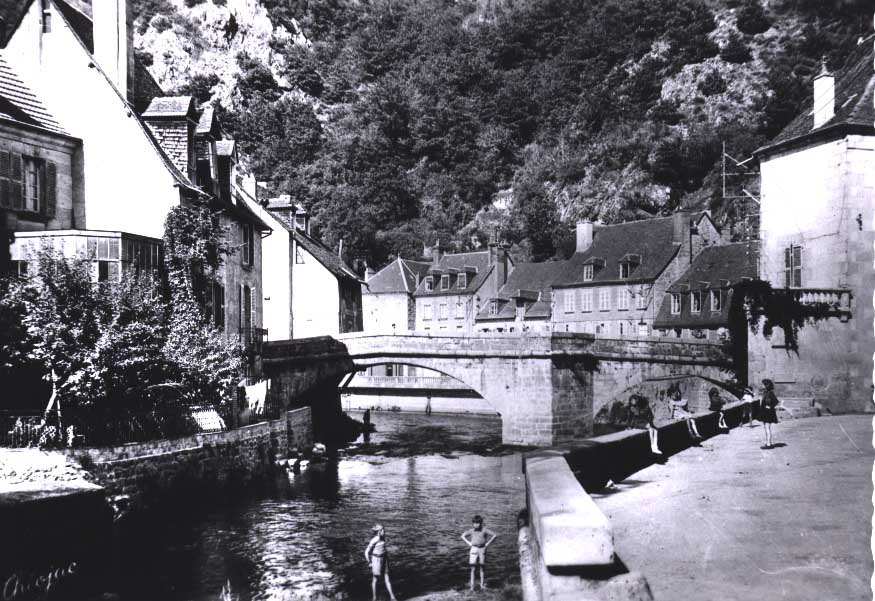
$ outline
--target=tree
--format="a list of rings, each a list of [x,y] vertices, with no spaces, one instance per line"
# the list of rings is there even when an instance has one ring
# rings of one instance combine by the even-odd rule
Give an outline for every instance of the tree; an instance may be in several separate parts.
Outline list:
[[[749,35],[753,35],[765,32],[771,27],[771,22],[766,15],[759,0],[745,0],[743,4],[737,9],[736,24],[739,31]]]

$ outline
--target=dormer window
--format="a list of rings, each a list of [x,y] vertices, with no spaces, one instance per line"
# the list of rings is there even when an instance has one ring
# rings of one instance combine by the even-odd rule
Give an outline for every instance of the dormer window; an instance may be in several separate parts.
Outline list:
[[[620,261],[619,272],[619,279],[628,279],[634,266],[641,264],[641,256],[637,254],[631,254],[631,253],[623,256]]]
[[[680,294],[674,293],[671,296],[671,314],[675,315],[679,315],[681,312],[681,298]]]
[[[467,286],[467,273],[460,273],[457,277],[457,289],[465,289]]]
[[[489,312],[490,316],[497,316],[498,314],[498,300],[492,300],[490,301],[490,305]]]
[[[441,290],[448,290],[450,286],[450,279],[448,274],[443,274],[441,277]]]
[[[583,281],[592,281],[594,274],[594,268],[593,264],[583,265]]]
[[[434,289],[434,280],[432,276],[427,276],[425,280],[425,290],[428,291],[433,291]]]
[[[722,307],[721,300],[721,294],[719,290],[713,290],[710,292],[711,308],[711,312],[720,312]]]
[[[702,292],[696,291],[691,294],[691,313],[700,313],[702,304]]]
[[[628,263],[621,263],[620,268],[619,279],[628,279],[630,275],[631,269],[631,265]]]

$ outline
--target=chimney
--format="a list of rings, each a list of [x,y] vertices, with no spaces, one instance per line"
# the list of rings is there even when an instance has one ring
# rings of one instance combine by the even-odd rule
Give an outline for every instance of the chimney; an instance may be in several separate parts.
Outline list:
[[[133,21],[131,0],[98,0],[91,3],[92,9],[94,48],[94,59],[130,103],[133,99],[134,66]]]
[[[495,243],[491,243],[488,248],[488,266],[496,265],[496,291],[507,282],[507,269],[508,265],[507,254],[507,248],[501,245]]]
[[[828,71],[825,57],[822,61],[822,67],[821,71],[814,80],[813,85],[813,128],[815,129],[823,125],[835,116],[835,93],[834,76]]]
[[[673,227],[672,240],[672,244],[678,244],[685,246],[689,244],[690,212],[679,208],[672,216],[672,223]]]
[[[582,253],[589,249],[593,241],[593,225],[591,221],[587,219],[576,222],[576,253]]]
[[[364,275],[365,282],[367,283],[375,274],[375,272],[373,268],[366,264]]]
[[[243,190],[256,201],[259,201],[257,190],[257,181],[254,175],[247,175],[243,177],[241,182]]]
[[[438,265],[443,255],[441,247],[440,240],[438,240],[434,246],[432,252],[432,264],[435,269]]]
[[[197,123],[197,113],[195,109],[194,100],[192,96],[175,96],[171,97],[157,97],[152,100],[142,116],[158,143],[179,171],[194,181],[196,170],[196,156],[194,142],[194,136]]]

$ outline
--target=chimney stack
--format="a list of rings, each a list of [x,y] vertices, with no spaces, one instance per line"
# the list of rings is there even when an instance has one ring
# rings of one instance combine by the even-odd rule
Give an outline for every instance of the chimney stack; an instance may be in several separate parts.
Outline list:
[[[585,220],[576,222],[576,253],[583,253],[591,247],[593,240],[593,224],[590,220],[586,219]]]
[[[98,64],[115,85],[128,102],[133,102],[134,65],[133,20],[130,0],[97,0],[92,3],[92,11],[94,46],[94,56]]]
[[[432,264],[434,268],[437,268],[443,255],[441,247],[440,240],[437,241],[433,248],[432,255]]]
[[[690,212],[679,208],[672,216],[673,233],[672,236],[672,243],[684,246],[689,244],[690,226]]]
[[[835,116],[835,91],[834,76],[828,71],[825,58],[822,61],[822,67],[821,71],[814,80],[813,84],[813,128],[815,129],[822,126]]]

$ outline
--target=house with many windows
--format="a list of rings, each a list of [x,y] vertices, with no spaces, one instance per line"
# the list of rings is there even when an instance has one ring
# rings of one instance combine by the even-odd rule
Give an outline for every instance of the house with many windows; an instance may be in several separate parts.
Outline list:
[[[875,57],[871,39],[859,46],[841,74],[833,75],[825,65],[813,82],[809,104],[775,139],[755,152],[761,171],[761,243],[760,278],[803,303],[815,303],[829,308],[829,318],[800,328],[797,353],[786,348],[780,328],[768,339],[752,334],[749,339],[749,377],[754,384],[766,377],[774,381],[778,398],[819,402],[832,411],[872,411],[873,319],[872,295],[875,284],[873,245],[875,237],[872,218],[875,208]]]
[[[744,280],[751,280],[757,277],[757,243],[739,242],[706,247],[694,258],[692,263],[677,280],[670,285],[659,308],[653,327],[660,335],[682,338],[710,340],[723,340],[728,333],[729,321],[729,311],[733,298],[733,287]]]
[[[463,334],[475,331],[475,320],[484,304],[491,299],[497,299],[500,288],[506,283],[508,276],[514,269],[514,264],[505,247],[495,244],[489,245],[488,250],[463,253],[444,253],[439,244],[433,248],[431,266],[414,293],[416,304],[416,330],[435,333],[454,333]]]
[[[486,300],[476,318],[476,332],[550,332],[552,328],[552,286],[565,272],[566,260],[540,263],[523,263],[516,265],[495,297]]]
[[[398,258],[375,273],[366,272],[366,279],[362,287],[363,326],[366,333],[381,333],[398,334],[407,333],[415,329],[416,317],[416,303],[413,295],[419,284],[428,274],[431,263]]]
[[[0,41],[0,206],[5,211],[7,229],[15,233],[10,251],[13,268],[24,273],[40,248],[48,247],[65,255],[91,259],[95,281],[117,279],[126,264],[139,269],[156,269],[162,264],[161,241],[168,211],[184,202],[207,203],[229,235],[235,254],[227,258],[212,289],[210,308],[214,321],[229,335],[253,346],[261,336],[261,236],[271,232],[265,223],[229,192],[235,156],[223,134],[211,108],[196,106],[192,97],[166,97],[133,53],[131,0],[106,0],[89,5],[58,0],[30,0],[18,6]]]
[[[609,336],[651,336],[653,324],[666,291],[704,248],[722,243],[720,235],[707,212],[678,211],[669,217],[598,226],[586,221],[576,225],[576,249],[574,255],[564,263],[553,284],[552,326],[554,331],[579,332]]]

